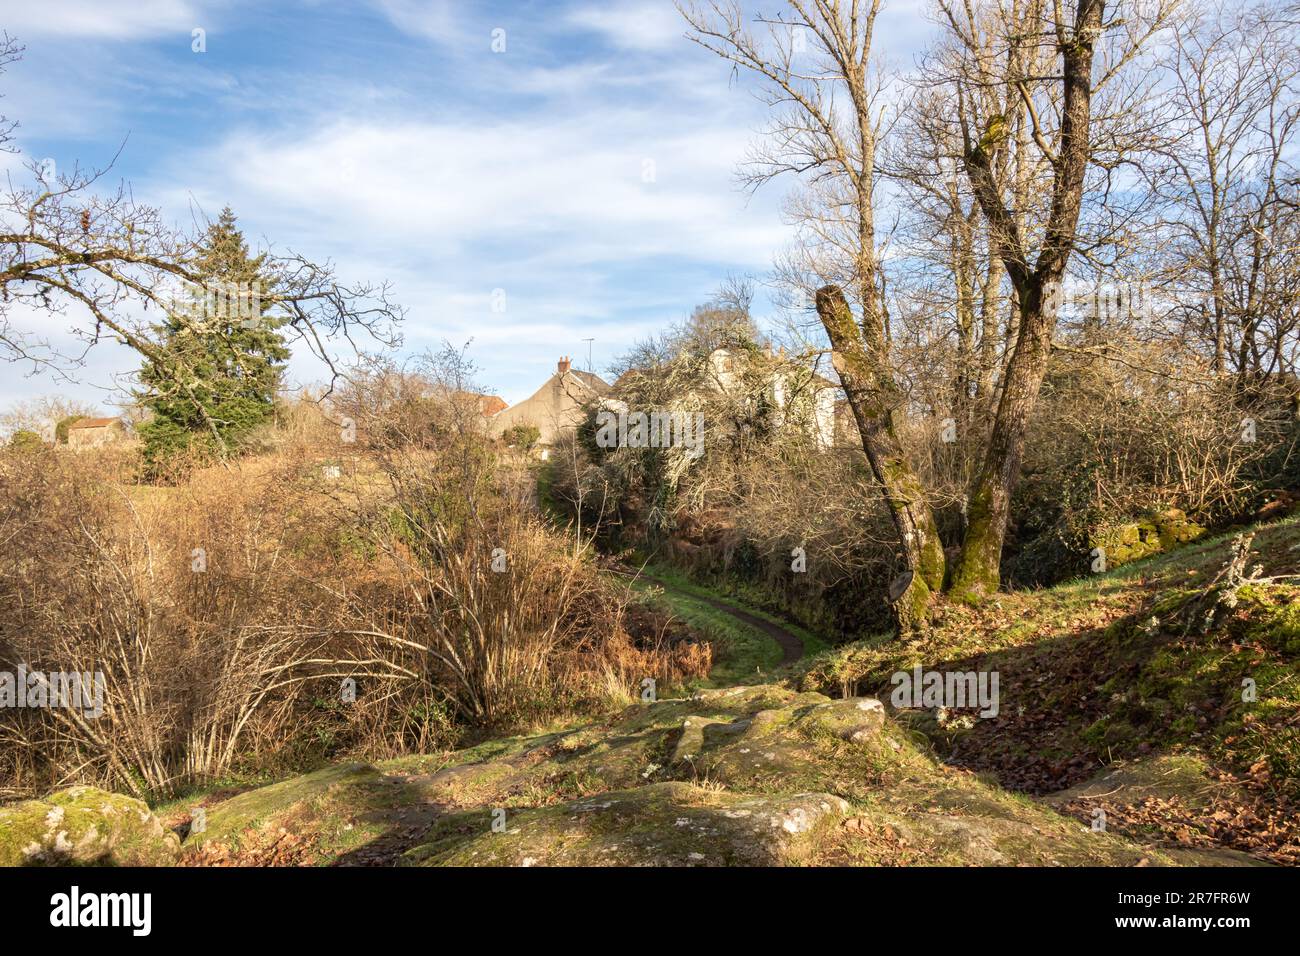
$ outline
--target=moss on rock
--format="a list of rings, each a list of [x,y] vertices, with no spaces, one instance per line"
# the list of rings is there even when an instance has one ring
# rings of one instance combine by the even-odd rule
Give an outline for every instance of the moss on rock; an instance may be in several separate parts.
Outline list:
[[[353,843],[385,844],[383,859],[413,865],[750,865],[807,864],[1169,865],[1208,861],[1170,852],[1121,833],[1100,833],[1043,803],[1002,789],[992,780],[945,765],[935,757],[926,738],[888,715],[888,708],[874,698],[832,698],[771,683],[703,692],[689,698],[641,703],[579,729],[497,742],[452,754],[405,758],[373,767],[337,768],[234,798],[211,812],[209,830],[235,840],[252,828],[312,826],[329,837],[315,839],[321,861],[340,858],[339,829],[354,824]],[[408,828],[411,808],[420,808],[419,832]],[[383,822],[397,823],[381,836],[376,832]]]
[[[309,841],[305,857],[329,858],[378,836],[384,828],[378,811],[412,801],[399,780],[382,775],[372,766],[364,764],[345,764],[286,780],[237,795],[205,811],[202,831],[193,830],[183,846],[187,856],[219,843],[227,850],[238,850],[245,841],[258,842],[267,833],[286,833]]]
[[[1182,545],[1195,541],[1206,533],[1206,528],[1191,520],[1182,510],[1172,508],[1161,511],[1154,511],[1142,516],[1138,520],[1107,529],[1093,536],[1089,547],[1105,549],[1107,568],[1116,568],[1153,555],[1169,552]]]
[[[59,865],[171,866],[176,862],[180,847],[179,838],[165,828],[142,801],[86,786],[79,786],[56,793],[42,800],[27,801],[0,810],[0,866]]]
[[[523,812],[508,819],[504,832],[493,833],[486,814],[480,822],[478,834],[439,852],[411,851],[405,861],[417,865],[608,866],[777,865],[798,862],[809,854],[821,837],[848,808],[846,800],[824,793],[765,796],[736,795],[677,782],[666,782]]]

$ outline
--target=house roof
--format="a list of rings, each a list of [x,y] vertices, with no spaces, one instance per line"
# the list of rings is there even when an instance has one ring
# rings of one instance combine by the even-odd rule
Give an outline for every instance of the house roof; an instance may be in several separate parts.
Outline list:
[[[503,400],[499,407],[493,406],[490,412],[485,405],[484,415],[494,419],[513,420],[517,413],[528,414],[523,411],[531,407],[530,403],[537,401],[549,402],[549,396],[553,388],[560,388],[572,399],[579,402],[584,401],[583,393],[590,393],[600,397],[610,394],[611,390],[609,384],[596,374],[565,365],[551,374],[529,398],[509,407]]]
[[[481,415],[488,418],[509,406],[500,396],[464,391],[458,391],[454,393],[457,400],[472,400],[476,402]]]
[[[68,425],[69,430],[107,427],[119,422],[119,419],[114,417],[104,417],[100,418],[81,418]]]
[[[598,394],[602,395],[608,393],[610,389],[610,385],[597,375],[591,372],[570,368],[565,374],[576,377],[580,383]]]
[[[436,386],[425,390],[423,394],[426,398],[449,400],[457,404],[467,404],[471,402],[477,405],[479,413],[484,417],[490,417],[507,407],[507,403],[499,396],[473,392],[465,390],[452,390],[445,386]]]

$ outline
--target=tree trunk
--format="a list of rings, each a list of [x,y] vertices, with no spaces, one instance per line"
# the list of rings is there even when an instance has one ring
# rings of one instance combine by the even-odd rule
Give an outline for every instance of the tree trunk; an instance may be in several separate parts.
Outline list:
[[[975,314],[976,266],[973,239],[974,228],[970,220],[975,217],[973,212],[970,217],[954,215],[952,228],[954,235],[951,246],[951,267],[954,279],[957,341],[956,371],[952,387],[952,406],[953,418],[964,432],[970,424],[972,398],[972,383],[977,382],[979,374],[975,368]]]
[[[1055,169],[1049,213],[1036,265],[1030,270],[1021,228],[1003,202],[992,160],[1009,134],[1005,116],[993,116],[978,143],[968,145],[964,159],[972,187],[989,224],[990,234],[1015,288],[1019,325],[986,455],[970,495],[966,536],[952,576],[949,594],[956,600],[979,601],[996,590],[1000,583],[1000,562],[1007,529],[1011,496],[1018,479],[1025,435],[1049,361],[1056,322],[1062,280],[1072,251],[1082,203],[1085,175],[1091,155],[1089,135],[1094,44],[1100,33],[1105,0],[1079,0],[1072,37],[1061,39],[1059,49],[1063,60],[1061,121],[1058,154],[1050,158]]]
[[[967,528],[962,549],[953,571],[950,592],[954,600],[979,601],[996,591],[1000,582],[1000,561],[1005,539],[1011,496],[1018,480],[1026,430],[1049,362],[1057,303],[1038,286],[1023,296],[1020,320],[1021,335],[1009,363],[987,452],[971,493],[967,509]]]
[[[999,287],[1004,270],[1001,262],[996,255],[989,255],[981,303],[981,322],[979,374],[976,407],[981,417],[979,428],[985,428],[993,405],[992,397],[995,393],[995,384],[1000,377],[1001,367],[997,351],[997,345],[999,332],[998,311],[1000,302]]]
[[[900,410],[902,395],[880,356],[874,356],[868,351],[842,291],[837,286],[825,286],[816,293],[816,308],[833,347],[835,364],[875,479],[879,482],[893,521],[903,555],[904,569],[890,595],[901,639],[910,637],[926,629],[931,595],[942,588],[946,569],[944,552],[923,485],[907,461],[897,434],[896,416]]]

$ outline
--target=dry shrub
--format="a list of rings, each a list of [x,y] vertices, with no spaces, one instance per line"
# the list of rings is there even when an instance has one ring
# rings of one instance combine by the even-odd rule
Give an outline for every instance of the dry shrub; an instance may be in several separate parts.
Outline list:
[[[16,780],[34,785],[93,780],[141,794],[171,792],[190,783],[226,775],[251,754],[271,748],[278,731],[287,725],[304,683],[325,676],[332,639],[342,623],[343,600],[313,582],[300,547],[320,527],[290,501],[289,485],[274,473],[254,479],[236,472],[200,472],[177,488],[128,488],[99,477],[89,458],[49,452],[41,455],[6,455],[0,462],[4,547],[0,570],[5,639],[0,654],[6,670],[103,672],[107,683],[106,710],[95,720],[68,709],[24,710],[3,715],[5,736],[17,746],[6,753]]]
[[[700,579],[786,614],[833,638],[862,637],[891,625],[884,588],[900,562],[894,529],[854,433],[841,448],[814,450],[799,427],[781,426],[764,403],[771,386],[763,376],[722,397],[691,373],[690,357],[642,357],[657,374],[627,375],[616,394],[634,408],[677,407],[688,393],[706,410],[706,453],[681,473],[671,472],[658,449],[598,449],[579,438],[553,459],[551,487],[555,502],[603,531],[605,546],[654,553]],[[1300,486],[1300,429],[1297,424],[1300,383],[1294,376],[1215,377],[1204,361],[1179,343],[1148,343],[1113,332],[1102,348],[1066,335],[1053,358],[1028,436],[1002,571],[1011,586],[1048,585],[1088,570],[1093,542],[1152,511],[1181,510],[1195,523],[1211,527],[1246,518],[1274,498],[1279,513]],[[893,425],[927,492],[951,560],[966,530],[965,497],[985,453],[997,392],[951,409],[951,375],[933,366],[942,355],[918,353],[907,401]],[[791,567],[796,547],[807,556],[802,573]],[[1248,418],[1254,441],[1241,439]]]
[[[552,456],[548,483],[551,500],[596,533],[606,549],[634,549],[672,563],[696,577],[763,607],[789,615],[827,636],[861,637],[880,629],[890,618],[883,596],[895,557],[889,518],[860,448],[819,449],[809,424],[813,384],[793,360],[751,349],[732,370],[726,389],[720,390],[710,376],[710,364],[693,352],[658,361],[651,374],[631,372],[617,389],[617,398],[636,410],[680,409],[704,414],[704,456],[692,461],[675,449],[595,447],[591,422]],[[784,413],[778,415],[768,374],[780,369],[791,401]],[[796,549],[801,549],[805,559],[796,571]]]
[[[697,514],[682,517],[680,539],[690,547],[673,549],[679,563],[708,578],[727,574],[744,584],[744,597],[796,617],[802,624],[824,634],[859,638],[878,630],[889,614],[883,595],[895,552],[888,515],[862,455],[847,448],[817,453],[796,442],[772,441],[747,450],[744,454],[714,457],[706,463],[707,483],[722,492],[708,496],[708,507]],[[803,559],[795,570],[798,553]]]
[[[446,747],[465,737],[625,702],[647,676],[671,684],[708,673],[708,651],[629,634],[623,623],[628,594],[596,569],[586,551],[544,525],[521,485],[497,474],[494,448],[456,402],[431,401],[406,421],[420,433],[418,442],[389,427],[367,445],[341,441],[334,410],[294,412],[297,425],[275,440],[279,451],[223,467],[193,470],[172,486],[130,485],[91,456],[43,449],[0,454],[0,670],[103,672],[107,680],[106,711],[97,719],[62,709],[0,710],[0,776],[13,797],[81,781],[148,796],[168,795],[215,779],[287,772],[345,753],[376,756]]]
[[[566,541],[549,528],[534,510],[531,485],[501,466],[485,428],[465,361],[454,352],[427,358],[419,373],[422,388],[396,380],[392,371],[369,380],[381,394],[343,395],[387,489],[369,502],[377,509],[361,520],[395,570],[399,583],[390,609],[391,632],[420,649],[421,674],[440,690],[455,719],[479,728],[496,728],[541,720],[548,715],[593,706],[608,698],[623,699],[646,676],[671,683],[707,673],[708,659],[662,646],[636,646],[622,624],[628,597],[616,589],[593,567],[589,541]]]
[[[1298,430],[1292,394],[1285,381],[1254,383],[1246,390],[1237,379],[1214,380],[1202,362],[1177,347],[1114,342],[1109,361],[1069,352],[1057,357],[1048,375],[1026,448],[1022,481],[1013,505],[1016,545],[1007,557],[1015,583],[1047,584],[1086,570],[1093,537],[1151,511],[1178,508],[1200,524],[1212,526],[1246,517],[1272,494],[1296,484]],[[1242,437],[1249,420],[1252,441]]]

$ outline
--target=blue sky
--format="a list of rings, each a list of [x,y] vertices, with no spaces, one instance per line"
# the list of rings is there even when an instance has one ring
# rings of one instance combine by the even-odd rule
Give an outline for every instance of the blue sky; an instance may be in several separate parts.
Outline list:
[[[3,112],[19,120],[17,160],[53,158],[59,165],[103,165],[126,142],[113,172],[181,226],[232,205],[252,243],[333,260],[345,280],[389,280],[408,311],[403,352],[468,341],[483,384],[513,403],[529,395],[566,353],[585,366],[589,336],[597,372],[635,341],[682,317],[732,273],[763,279],[791,234],[782,221],[780,187],[750,197],[736,187],[732,173],[764,120],[763,108],[722,63],[687,41],[670,0],[485,3],[405,0],[208,3],[201,0],[3,0],[2,26],[26,45],[26,56],[2,78]],[[105,388],[138,363],[124,348],[105,345],[71,383],[6,374],[0,402],[59,391],[107,402]],[[927,29],[916,0],[894,0],[877,31],[877,48],[906,66]],[[191,51],[195,28],[206,32],[206,53]],[[493,30],[504,30],[505,52],[492,52]],[[505,291],[505,312],[491,309],[496,289]],[[315,370],[299,362],[292,377],[309,380]]]

